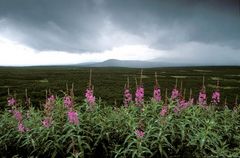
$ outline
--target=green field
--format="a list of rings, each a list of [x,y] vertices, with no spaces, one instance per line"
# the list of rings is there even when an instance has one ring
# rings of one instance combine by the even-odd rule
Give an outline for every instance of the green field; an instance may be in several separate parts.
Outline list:
[[[88,84],[89,72],[89,68],[85,68],[70,66],[55,66],[53,67],[0,67],[0,104],[1,108],[6,105],[7,89],[10,88],[10,92],[16,94],[19,101],[23,100],[25,91],[25,89],[28,89],[28,93],[34,106],[38,106],[45,101],[45,89],[50,89],[59,96],[63,96],[61,90],[65,90],[66,84],[67,82],[70,86],[73,82],[75,95],[78,97],[77,101],[82,102],[84,98],[84,93]],[[180,87],[180,81],[183,81],[183,88],[186,88],[188,97],[190,87],[192,88],[194,97],[196,99],[202,84],[202,78],[204,75],[206,79],[205,83],[208,95],[208,101],[210,101],[211,94],[215,87],[217,79],[220,81],[221,91],[221,99],[222,105],[226,96],[229,104],[229,105],[233,105],[236,94],[240,95],[240,67],[187,67],[185,68],[157,68],[143,69],[143,81],[145,89],[145,100],[149,100],[151,98],[154,84],[154,73],[157,72],[159,82],[162,92],[167,88],[171,90],[175,83],[176,78],[178,78]],[[93,68],[92,81],[95,88],[95,95],[97,98],[101,97],[103,101],[111,105],[122,106],[122,96],[124,85],[128,76],[130,79],[130,86],[133,93],[135,92],[135,78],[140,78],[140,69],[128,68]]]

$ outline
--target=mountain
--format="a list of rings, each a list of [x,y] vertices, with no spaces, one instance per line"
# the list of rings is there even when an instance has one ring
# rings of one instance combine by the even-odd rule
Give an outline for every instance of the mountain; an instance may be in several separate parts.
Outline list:
[[[187,66],[183,64],[171,63],[163,62],[149,61],[131,60],[122,60],[110,59],[105,61],[96,63],[84,63],[78,64],[79,66],[90,67],[121,67],[138,68],[146,68],[161,67],[165,67],[182,66]]]

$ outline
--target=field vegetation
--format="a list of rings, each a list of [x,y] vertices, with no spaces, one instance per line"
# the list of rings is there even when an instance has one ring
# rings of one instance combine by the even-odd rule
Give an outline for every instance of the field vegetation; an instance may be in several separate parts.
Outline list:
[[[60,97],[64,95],[61,91],[66,89],[66,82],[70,85],[74,82],[74,92],[78,97],[78,102],[83,102],[85,90],[88,85],[89,72],[89,68],[85,68],[69,66],[62,67],[0,67],[0,107],[2,108],[6,102],[6,98],[8,94],[8,87],[11,93],[15,93],[20,102],[25,98],[25,89],[27,89],[32,102],[35,107],[39,107],[45,100],[45,91],[49,89]],[[182,80],[183,87],[189,92],[191,87],[193,94],[194,99],[198,97],[198,93],[201,88],[203,75],[205,76],[206,90],[208,96],[208,102],[210,102],[210,97],[216,85],[216,81],[220,80],[221,101],[223,105],[226,97],[230,107],[234,102],[236,95],[240,95],[240,88],[239,84],[240,80],[240,67],[187,67],[185,68],[157,68],[143,69],[143,82],[145,90],[145,98],[150,99],[153,94],[153,88],[155,79],[154,75],[157,71],[159,84],[162,91],[166,89],[171,89],[175,86],[176,78],[178,78],[178,88]],[[136,90],[135,78],[139,79],[140,75],[140,69],[128,68],[93,68],[92,78],[94,86],[95,94],[96,98],[101,98],[104,103],[120,107],[123,103],[123,92],[124,86],[128,76],[130,83],[130,89],[132,93]]]
[[[239,89],[239,80],[239,67],[183,68],[145,69],[140,71],[136,69],[114,68],[97,68],[89,75],[89,69],[74,67],[33,67],[31,68],[1,68],[1,75],[2,81],[0,121],[0,157],[7,157],[117,157],[190,157],[240,157],[240,107],[238,99]]]

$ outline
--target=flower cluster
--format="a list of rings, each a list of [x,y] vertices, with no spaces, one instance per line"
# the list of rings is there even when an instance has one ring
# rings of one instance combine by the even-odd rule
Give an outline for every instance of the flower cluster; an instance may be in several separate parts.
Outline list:
[[[125,107],[128,107],[130,103],[132,100],[132,94],[131,94],[129,89],[127,88],[125,88],[124,93],[124,101],[123,102]]]
[[[11,112],[14,118],[15,118],[18,123],[18,131],[20,132],[24,132],[29,130],[28,128],[24,127],[23,122],[23,118],[22,113],[18,110],[17,109],[17,104],[16,99],[9,94],[9,96],[7,100],[8,106],[12,107],[11,108],[11,110],[9,110],[10,114]]]
[[[47,128],[49,128],[51,126],[52,122],[52,118],[50,117],[46,117],[42,122],[43,126]]]
[[[20,122],[23,120],[22,113],[20,111],[16,110],[14,110],[13,113],[14,116],[17,121]]]
[[[137,129],[136,131],[135,129],[135,133],[137,137],[138,138],[143,138],[145,134],[143,130]]]
[[[18,131],[20,132],[24,132],[29,130],[24,126],[22,122],[18,122]]]
[[[172,90],[171,99],[173,100],[177,99],[179,96],[179,92],[177,88],[176,87]]]
[[[144,90],[143,86],[138,86],[135,93],[135,101],[136,105],[140,107],[143,106],[144,102]]]
[[[162,108],[161,112],[160,113],[161,116],[166,116],[168,112],[168,106],[166,105],[165,104]]]
[[[204,91],[200,91],[199,94],[198,100],[198,104],[202,106],[206,106],[207,104],[207,97],[205,92]]]
[[[78,115],[76,111],[74,109],[74,97],[73,84],[72,87],[70,91],[70,95],[66,94],[64,98],[64,106],[66,107],[67,111],[67,117],[70,124],[78,125],[79,123]],[[68,93],[68,88],[67,91]]]
[[[67,95],[63,98],[64,105],[67,109],[71,109],[73,106],[73,101],[71,96]]]
[[[190,96],[188,101],[186,100],[185,99],[185,91],[184,89],[184,94],[177,103],[177,104],[174,109],[174,110],[175,113],[179,113],[180,111],[185,109],[188,108],[188,107],[193,105],[194,100],[195,99],[191,97],[191,89],[190,92]]]
[[[16,105],[16,101],[13,97],[9,97],[7,100],[8,104],[8,106],[12,106],[11,107]]]
[[[76,125],[80,124],[79,123],[78,116],[77,112],[73,111],[68,111],[68,117],[69,123]]]
[[[95,96],[93,94],[93,89],[92,88],[88,88],[87,90],[86,88],[85,98],[86,96],[86,102],[87,102],[89,106],[94,106],[95,102]]]
[[[30,130],[24,126],[23,121],[23,117],[21,112],[17,110],[13,110],[13,115],[17,121],[18,123],[18,131],[21,132],[25,132]]]
[[[54,95],[50,94],[52,95],[49,95],[46,99],[46,103],[44,105],[44,109],[45,117],[43,121],[42,120],[42,125],[47,128],[49,128],[52,124],[52,113],[55,103],[56,99]]]
[[[213,104],[217,104],[220,103],[220,92],[217,90],[213,92],[212,97],[212,102]]]
[[[159,102],[161,101],[161,91],[159,87],[157,86],[155,86],[153,94],[153,97],[154,101]]]
[[[155,84],[153,94],[153,100],[156,102],[160,102],[161,100],[161,92],[158,82],[157,76],[157,72],[155,72]]]

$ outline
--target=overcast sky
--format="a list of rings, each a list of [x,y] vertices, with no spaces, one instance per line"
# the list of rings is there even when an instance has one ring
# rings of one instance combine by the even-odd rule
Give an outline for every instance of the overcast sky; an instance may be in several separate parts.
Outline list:
[[[155,61],[209,64],[236,64],[240,65],[240,4],[239,0],[0,0],[0,65],[35,65],[58,64],[71,64],[87,62],[103,61],[109,59],[134,60],[150,60]]]

